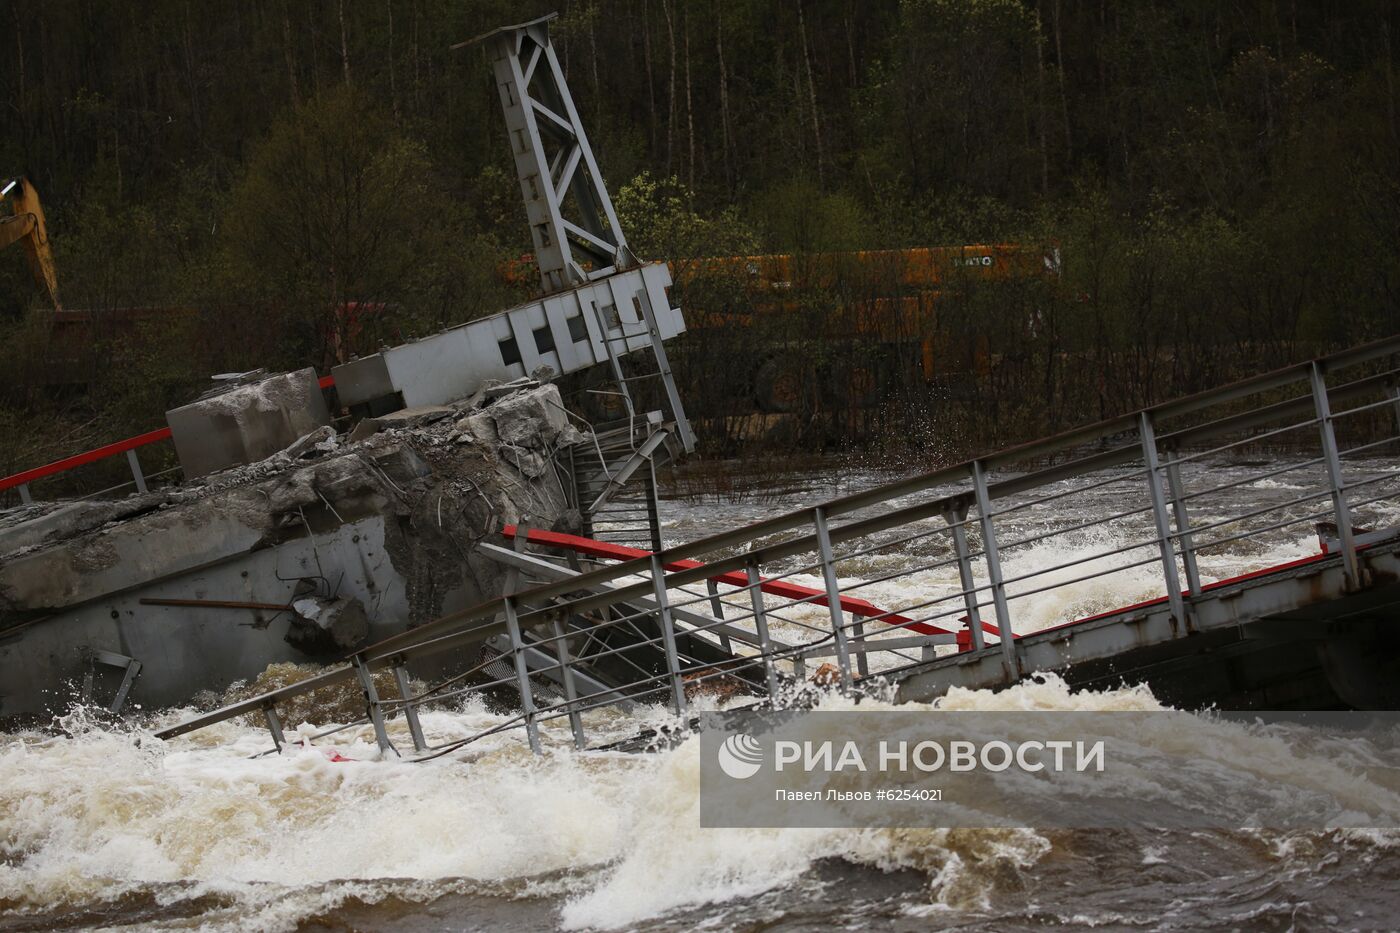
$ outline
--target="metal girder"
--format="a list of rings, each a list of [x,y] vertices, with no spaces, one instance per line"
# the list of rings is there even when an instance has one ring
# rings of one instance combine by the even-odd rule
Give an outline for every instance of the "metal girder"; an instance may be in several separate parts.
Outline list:
[[[670,607],[674,618],[715,637],[726,636],[742,643],[768,651],[781,651],[789,649],[790,645],[777,639],[765,638],[765,634],[756,634],[737,626],[726,623],[721,619],[679,607]],[[569,580],[583,576],[580,572],[559,565],[534,555],[526,554],[483,542],[477,546],[483,555],[509,568],[526,571],[544,580],[553,581]],[[628,605],[650,611],[658,609],[653,596],[634,596],[628,600]],[[610,586],[597,587],[597,592],[610,592],[615,589]],[[693,637],[693,633],[683,631],[679,634]]]
[[[544,291],[550,294],[598,278],[635,263],[626,242],[549,35],[548,25],[558,14],[499,29],[453,48],[483,43],[493,67]]]
[[[609,478],[605,487],[588,508],[589,513],[596,512],[617,492],[625,486],[635,472],[650,459],[655,451],[666,439],[669,433],[663,428],[653,432],[647,439]]]
[[[1173,606],[1165,599],[1086,622],[1032,632],[1017,640],[1027,672],[1068,671],[1075,665],[1118,657],[1127,652],[1157,646],[1189,655],[1201,635],[1242,631],[1252,623],[1269,624],[1268,620],[1295,615],[1300,606],[1313,608],[1321,619],[1333,617],[1346,599],[1354,598],[1341,554],[1332,554],[1307,564],[1260,577],[1245,577],[1229,585],[1206,590],[1193,604],[1197,635],[1187,635],[1173,617]],[[899,678],[899,700],[926,702],[954,687],[973,689],[1001,687],[1004,675],[994,653],[977,655],[953,655],[890,676]],[[1400,545],[1392,540],[1366,551],[1366,562],[1387,579],[1400,579]],[[1375,604],[1390,605],[1400,597],[1400,589],[1391,586],[1366,592]],[[1325,620],[1311,623],[1323,630]]]
[[[123,675],[113,699],[106,709],[113,714],[119,713],[125,703],[131,689],[142,668],[142,663],[135,658],[102,649],[89,649],[91,664],[98,664],[122,670]],[[84,680],[83,693],[85,701],[91,702],[94,685],[93,671],[89,671]]]

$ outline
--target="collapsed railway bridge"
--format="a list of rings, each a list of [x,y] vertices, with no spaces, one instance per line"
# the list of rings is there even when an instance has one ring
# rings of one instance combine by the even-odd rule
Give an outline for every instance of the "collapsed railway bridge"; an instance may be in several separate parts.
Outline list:
[[[578,748],[590,744],[583,714],[604,705],[661,702],[685,718],[696,691],[722,683],[757,709],[788,704],[813,678],[847,691],[878,683],[905,700],[930,700],[954,687],[995,688],[1050,670],[1079,687],[1143,681],[1174,705],[1232,708],[1394,708],[1400,650],[1394,619],[1400,596],[1400,526],[1367,527],[1400,507],[1400,471],[1356,467],[1400,442],[1400,338],[1393,338],[708,537],[657,551],[512,525],[481,548],[509,574],[506,594],[354,652],[345,666],[197,717],[159,733],[170,738],[232,717],[261,712],[278,747],[284,742],[279,705],[322,687],[358,680],[366,695],[366,716],[383,751],[394,749],[390,726],[401,717],[418,757],[442,754],[482,736],[459,738],[439,748],[427,745],[416,714],[425,705],[492,691],[512,696],[517,713],[489,731],[519,729],[538,751],[541,722],[566,717]],[[1091,579],[1143,568],[1157,576],[1157,595],[1032,632],[1023,623],[1030,602]],[[1236,577],[1209,580],[1200,569],[1203,554],[1289,528],[1319,535],[1318,553]],[[1009,576],[1002,555],[1061,536],[1112,525],[1125,530],[1101,551]],[[1234,500],[1240,486],[1288,476],[1316,475],[1321,485],[1273,504],[1241,510]],[[424,660],[473,645],[488,646],[475,663],[424,687],[411,687],[410,675]],[[1252,452],[1284,445],[1307,456],[1237,472]],[[875,572],[880,554],[914,548],[928,560],[887,574]],[[1108,515],[1082,521],[1075,498],[1109,494],[1119,507]],[[1034,514],[1042,531],[1012,539],[1002,528],[1011,516]],[[930,592],[920,575],[955,567],[960,585]],[[387,667],[404,690],[398,697],[379,696],[372,674]],[[892,583],[907,596],[877,605],[867,594]]]
[[[65,683],[116,713],[128,703],[166,707],[255,675],[279,659],[339,663],[310,678],[191,718],[160,733],[168,738],[243,714],[261,714],[278,749],[290,703],[334,684],[358,684],[365,716],[331,727],[322,737],[368,722],[385,753],[411,742],[416,757],[444,754],[482,735],[431,747],[418,719],[422,707],[482,694],[515,710],[491,732],[517,728],[539,750],[542,721],[566,719],[576,746],[591,744],[585,714],[602,706],[663,703],[684,720],[697,692],[722,691],[735,709],[800,703],[813,681],[847,691],[892,690],[905,700],[930,700],[955,687],[996,688],[1049,670],[1082,687],[1141,680],[1174,705],[1238,708],[1394,708],[1399,658],[1393,618],[1400,595],[1400,472],[1374,464],[1400,440],[1400,337],[1390,339],[687,543],[664,542],[655,471],[674,452],[695,447],[664,343],[686,329],[664,263],[642,263],[628,247],[549,38],[548,17],[480,36],[496,79],[542,284],[540,299],[314,374],[251,375],[167,414],[168,427],[0,480],[23,504],[0,519],[0,716],[53,713]],[[136,494],[118,500],[36,503],[32,485],[97,460],[126,455]],[[1132,606],[1096,606],[1046,628],[1027,609],[1092,580],[1132,572],[1152,580]],[[1206,572],[1212,554],[1286,530],[1320,538],[1317,553],[1234,577]],[[564,408],[553,378],[607,371],[618,421],[592,424]],[[1099,547],[1016,570],[1005,555],[1097,531]],[[1238,489],[1294,474],[1321,483],[1282,500],[1241,508]],[[138,449],[173,441],[184,480],[143,472]],[[1283,449],[1306,456],[1248,468],[1251,456]],[[1112,501],[1110,514],[1085,517],[1084,496]]]

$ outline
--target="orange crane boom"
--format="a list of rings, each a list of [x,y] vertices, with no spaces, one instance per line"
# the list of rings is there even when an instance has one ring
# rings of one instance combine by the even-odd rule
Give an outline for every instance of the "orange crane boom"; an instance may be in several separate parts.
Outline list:
[[[6,182],[0,189],[0,198],[8,202],[11,215],[0,217],[0,250],[18,241],[22,244],[37,285],[47,292],[56,310],[61,310],[55,262],[49,240],[44,213],[37,190],[24,177],[16,177]]]

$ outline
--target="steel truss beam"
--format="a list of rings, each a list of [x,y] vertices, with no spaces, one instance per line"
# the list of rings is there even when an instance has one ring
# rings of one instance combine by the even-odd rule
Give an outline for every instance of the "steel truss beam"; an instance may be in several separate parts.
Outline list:
[[[548,25],[557,13],[536,20],[502,28],[461,45],[483,44],[492,63],[545,294],[561,291],[636,264],[627,244],[549,36]]]

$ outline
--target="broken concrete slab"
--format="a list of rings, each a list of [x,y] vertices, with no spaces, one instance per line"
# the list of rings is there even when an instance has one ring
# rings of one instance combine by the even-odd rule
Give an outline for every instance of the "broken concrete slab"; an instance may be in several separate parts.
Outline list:
[[[487,380],[477,394],[485,401],[492,401],[512,394],[518,391],[539,387],[539,381],[530,377],[522,377],[508,382],[500,382],[496,380]]]
[[[460,414],[458,407],[442,406],[423,406],[415,408],[407,408],[374,417],[366,417],[360,420],[351,431],[347,439],[351,442],[358,441],[384,430],[410,429],[427,425],[442,419],[452,417]]]
[[[238,465],[260,461],[284,449],[315,429],[331,422],[315,370],[308,368],[294,372],[278,374],[247,385],[239,385],[167,412],[167,420],[185,477],[197,477]]]
[[[301,437],[279,453],[291,460],[295,460],[319,452],[329,452],[337,446],[337,434],[334,428],[329,425],[325,425]]]
[[[504,582],[500,565],[475,553],[475,544],[525,516],[539,527],[574,529],[579,521],[549,463],[562,435],[559,419],[543,416],[561,402],[553,385],[517,392],[475,413],[495,433],[493,409],[506,404],[505,419],[522,443],[505,450],[497,439],[459,438],[462,409],[454,406],[352,443],[314,431],[262,461],[210,474],[177,487],[124,500],[18,513],[28,517],[0,530],[0,628],[13,635],[0,644],[0,716],[61,710],[65,683],[82,681],[81,647],[120,652],[144,663],[131,700],[149,707],[186,701],[197,692],[258,675],[269,663],[339,658],[360,628],[353,609],[320,637],[285,612],[141,605],[142,597],[216,603],[287,605],[309,594],[324,601],[358,600],[370,635],[375,640],[498,595]],[[520,421],[540,412],[536,437]]]
[[[563,430],[569,425],[567,413],[563,407],[557,390],[551,385],[534,391],[517,393],[502,399],[481,413],[492,418],[500,442],[513,446],[544,449],[554,444]]]
[[[285,637],[288,642],[308,654],[344,652],[362,646],[369,636],[369,624],[363,603],[357,598],[335,598],[304,597],[293,601],[292,605],[295,615]]]

